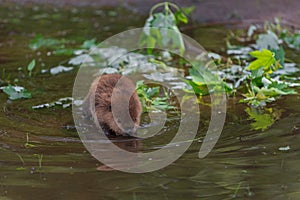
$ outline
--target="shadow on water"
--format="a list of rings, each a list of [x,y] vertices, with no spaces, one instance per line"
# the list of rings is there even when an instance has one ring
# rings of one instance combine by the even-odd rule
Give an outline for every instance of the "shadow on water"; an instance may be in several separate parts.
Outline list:
[[[72,126],[71,108],[52,107],[48,109],[32,110],[31,106],[54,101],[59,98],[71,96],[76,71],[54,75],[37,73],[34,77],[23,82],[24,86],[32,91],[34,98],[27,100],[9,101],[4,93],[0,93],[0,199],[148,199],[300,199],[299,137],[300,119],[299,95],[284,97],[272,106],[283,110],[282,118],[265,131],[253,131],[245,111],[245,106],[237,103],[238,99],[230,99],[228,103],[228,112],[225,126],[218,144],[205,159],[198,159],[198,153],[209,122],[209,109],[204,107],[201,111],[201,122],[198,137],[181,158],[167,167],[158,171],[144,174],[129,174],[106,168],[89,154],[81,142]],[[135,26],[143,26],[143,20],[124,10],[115,11],[108,9],[68,9],[32,6],[27,8],[8,4],[0,7],[0,69],[5,68],[12,78],[19,78],[23,74],[17,69],[28,64],[35,57],[38,62],[37,71],[50,68],[67,59],[67,56],[47,55],[47,50],[32,51],[28,47],[29,40],[37,33],[50,37],[65,38],[72,41],[70,45],[80,44],[83,40],[95,37],[100,41],[111,35]],[[115,143],[123,148],[133,152],[141,150],[151,151],[156,149],[167,142],[178,127],[178,118],[173,117],[165,128],[168,133],[152,140],[144,141],[132,139],[124,141],[115,139]],[[212,27],[208,29],[197,29],[191,34],[199,41],[204,40],[203,46],[218,51],[223,43],[220,38],[225,37],[224,27]],[[279,151],[279,147],[290,147],[289,151]]]

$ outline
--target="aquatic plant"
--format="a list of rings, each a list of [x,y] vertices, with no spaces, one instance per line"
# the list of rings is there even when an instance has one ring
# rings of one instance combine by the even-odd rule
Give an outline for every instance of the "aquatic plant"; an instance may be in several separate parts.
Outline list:
[[[286,35],[292,35],[291,31],[287,31],[287,29],[282,28],[278,19],[275,19],[275,23],[265,22],[264,29],[260,29],[258,26],[251,25],[246,33],[241,33],[238,35],[231,33],[229,37],[230,38],[240,42],[242,44],[246,42],[248,46],[231,45],[229,39],[227,41],[227,46],[228,48],[227,53],[240,63],[246,63],[246,65],[241,67],[245,69],[240,70],[240,75],[234,80],[236,87],[241,87],[246,86],[247,92],[242,94],[245,98],[239,102],[245,102],[253,106],[258,106],[262,107],[267,105],[267,103],[275,101],[279,97],[283,95],[288,95],[298,93],[292,88],[300,85],[299,83],[285,80],[286,76],[294,74],[300,70],[292,63],[288,63],[287,61],[292,62],[285,57],[285,51],[283,47],[283,41],[286,41]],[[230,77],[232,74],[224,72],[223,77]]]
[[[68,42],[64,39],[46,38],[40,34],[37,34],[30,42],[28,46],[29,46],[30,49],[35,50],[42,48],[53,48],[57,49],[61,47],[63,48],[65,43],[67,43]]]
[[[247,76],[250,82],[247,85],[248,93],[242,95],[247,97],[240,102],[246,102],[254,106],[265,106],[269,102],[275,101],[277,96],[278,97],[282,95],[296,94],[297,92],[290,88],[290,84],[286,82],[280,82],[272,78],[271,76],[278,68],[283,67],[279,64],[279,60],[275,60],[275,54],[268,50],[264,49],[261,51],[254,51],[249,54],[256,58],[256,60],[252,61],[247,68],[247,69],[251,71],[251,75]]]
[[[32,72],[35,67],[36,63],[37,62],[33,59],[28,65],[27,68],[29,75],[30,78],[32,76]]]
[[[150,11],[149,15],[144,26],[143,34],[142,34],[139,42],[141,47],[146,46],[148,49],[148,53],[151,54],[152,52],[152,48],[163,48],[169,45],[175,49],[179,49],[179,53],[182,55],[185,50],[184,42],[179,29],[177,25],[181,22],[188,23],[188,19],[187,15],[191,13],[194,9],[194,7],[184,8],[186,9],[181,9],[175,4],[168,2],[162,2],[164,3],[159,3],[153,6]],[[163,11],[158,12],[154,13],[156,9],[163,6],[164,7]],[[170,7],[174,8],[176,10],[175,14]]]
[[[30,143],[29,138],[29,133],[26,133],[26,143],[23,145],[27,148],[35,147],[35,145]]]
[[[1,90],[8,95],[10,100],[14,100],[21,99],[26,98],[24,99],[31,98],[32,98],[32,96],[30,92],[23,87],[19,86],[13,86],[9,84],[10,85],[6,86],[0,87]]]
[[[144,82],[143,80],[136,82],[136,90],[141,102],[143,107],[143,111],[156,110],[163,110],[174,109],[175,107],[171,105],[170,104],[168,100],[170,99],[170,98],[167,92],[163,91],[164,92],[161,92],[161,88],[158,86],[152,86],[144,84]]]

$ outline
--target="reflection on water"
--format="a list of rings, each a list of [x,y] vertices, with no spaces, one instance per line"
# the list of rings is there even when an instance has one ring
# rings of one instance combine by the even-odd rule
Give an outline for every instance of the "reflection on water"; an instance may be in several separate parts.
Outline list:
[[[48,109],[32,110],[31,106],[54,101],[62,97],[71,96],[75,73],[71,72],[54,76],[50,75],[38,75],[27,81],[25,86],[32,89],[34,98],[26,100],[10,102],[4,94],[0,94],[0,199],[117,199],[278,199],[300,199],[300,170],[299,166],[300,138],[300,116],[299,95],[284,97],[274,106],[274,110],[282,112],[279,119],[263,131],[250,129],[254,120],[249,120],[249,112],[245,112],[246,106],[237,103],[239,99],[230,99],[228,107],[227,120],[220,139],[211,153],[204,159],[198,159],[198,153],[210,119],[210,108],[204,104],[201,110],[201,119],[199,133],[189,149],[180,159],[163,169],[151,173],[139,174],[124,173],[106,168],[89,154],[79,139],[75,130],[69,128],[72,123],[71,108],[65,109],[54,107]],[[11,6],[7,7],[3,6],[0,10],[0,68],[5,67],[13,78],[18,78],[19,74],[18,68],[39,53],[26,49],[29,34],[33,32],[68,38],[75,40],[82,37],[106,37],[115,32],[125,29],[130,25],[143,25],[143,20],[138,20],[136,16],[126,12],[119,16],[128,16],[130,20],[117,17],[104,18],[102,13],[110,12],[103,10],[62,10],[57,8],[44,10],[38,7],[31,9]],[[169,142],[178,128],[179,116],[170,117],[164,128],[165,134],[160,134],[148,140],[141,140],[130,138],[111,138],[114,144],[131,152],[144,151],[152,151]],[[38,65],[50,68],[66,58],[59,56],[47,56],[46,52],[41,51]],[[215,28],[196,30],[195,33],[201,32],[201,38],[196,38],[209,42],[205,37],[220,39],[220,33],[225,31],[220,27]],[[287,146],[290,150],[279,150]],[[39,159],[42,154],[43,158]]]

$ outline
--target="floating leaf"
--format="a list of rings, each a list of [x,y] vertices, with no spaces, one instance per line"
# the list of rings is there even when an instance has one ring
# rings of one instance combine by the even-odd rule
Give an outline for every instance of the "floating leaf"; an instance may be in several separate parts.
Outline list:
[[[106,67],[108,68],[103,68],[99,70],[99,74],[112,74],[120,72],[116,69],[111,67]]]
[[[286,146],[284,147],[279,147],[278,150],[281,151],[287,151],[291,149],[290,146]]]
[[[32,96],[30,92],[28,91],[23,87],[18,86],[14,86],[8,85],[10,86],[1,87],[0,89],[2,89],[4,93],[5,92],[8,96],[9,94],[9,99],[14,100],[25,98],[32,98]]]
[[[61,40],[52,38],[44,38],[42,35],[38,34],[37,34],[35,38],[30,41],[29,48],[33,50],[36,50],[43,47],[50,48],[57,48],[58,46],[63,44],[67,42],[65,40]]]
[[[51,74],[54,75],[64,72],[67,72],[73,70],[73,67],[58,66],[57,67],[51,68],[50,71]]]
[[[96,46],[96,38],[92,38],[94,39],[84,41],[84,42],[81,46],[81,48],[88,49],[89,49],[94,46]]]
[[[62,49],[57,49],[52,52],[56,55],[73,55],[75,50],[73,49],[68,49],[64,48]]]
[[[69,61],[68,63],[72,65],[80,65],[84,63],[89,63],[94,62],[94,60],[90,55],[86,54],[81,54],[83,55],[79,55],[75,57],[70,60]]]
[[[72,102],[73,102],[73,98],[71,97],[63,97],[65,98],[61,98],[54,102],[41,104],[40,105],[32,106],[32,109],[36,109],[49,108],[56,106],[62,106],[60,107],[65,108],[70,107]],[[82,101],[77,100],[75,104],[82,104]]]

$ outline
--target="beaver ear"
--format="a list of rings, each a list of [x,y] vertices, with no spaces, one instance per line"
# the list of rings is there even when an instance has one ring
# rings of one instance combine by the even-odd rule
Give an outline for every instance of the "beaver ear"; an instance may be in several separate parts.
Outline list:
[[[111,105],[109,105],[108,108],[109,112],[113,111],[112,110]]]

